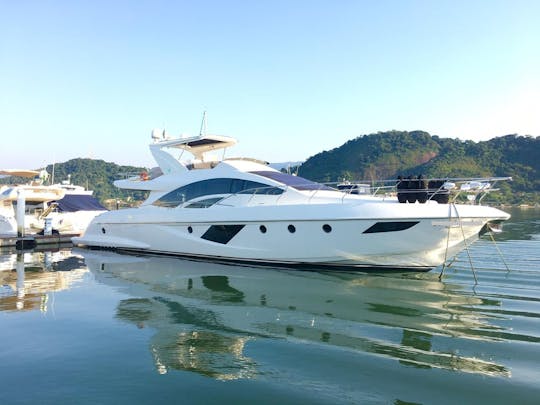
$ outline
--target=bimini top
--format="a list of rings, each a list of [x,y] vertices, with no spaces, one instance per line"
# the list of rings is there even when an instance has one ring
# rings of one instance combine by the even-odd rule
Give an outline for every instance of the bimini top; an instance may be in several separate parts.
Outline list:
[[[237,140],[231,137],[223,136],[219,135],[203,134],[196,136],[171,139],[165,136],[160,139],[153,132],[152,136],[154,143],[150,146],[162,148],[175,148],[182,149],[190,153],[197,159],[204,161],[204,154],[208,152],[227,148],[236,144]]]
[[[220,150],[236,144],[237,140],[231,137],[202,133],[197,136],[190,137],[170,138],[164,132],[162,133],[158,130],[153,130],[152,135],[153,143],[149,145],[151,153],[158,164],[163,174],[169,174],[176,173],[188,170],[187,165],[180,162],[180,156],[177,160],[171,153],[166,150],[173,148],[189,152],[193,157],[192,163],[202,163],[214,160],[211,156],[209,160],[208,157],[204,155],[208,152]]]

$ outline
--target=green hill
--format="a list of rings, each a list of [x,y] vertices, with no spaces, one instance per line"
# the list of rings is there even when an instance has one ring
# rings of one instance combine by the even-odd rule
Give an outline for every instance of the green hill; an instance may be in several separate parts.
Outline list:
[[[65,180],[71,175],[71,182],[76,185],[80,185],[92,190],[94,190],[94,196],[102,202],[108,199],[135,200],[141,200],[145,198],[146,194],[140,191],[131,191],[119,189],[113,185],[113,181],[126,177],[128,175],[135,175],[147,169],[141,167],[129,166],[123,166],[101,160],[76,158],[63,163],[55,163],[54,168],[55,183]],[[54,172],[52,164],[46,167],[47,172],[51,174]]]
[[[345,179],[371,181],[377,179],[391,179],[401,175],[416,175],[423,174],[429,177],[513,176],[513,182],[499,184],[502,190],[499,197],[503,202],[514,203],[522,202],[539,203],[540,181],[540,137],[509,135],[481,142],[463,141],[457,139],[441,138],[422,131],[390,131],[360,136],[332,150],[323,152],[311,157],[298,168],[299,175],[316,181],[333,182]]]
[[[103,203],[109,199],[120,199],[124,201],[139,201],[145,199],[146,192],[122,190],[117,188],[113,185],[113,181],[123,178],[130,174],[135,175],[146,169],[140,167],[130,166],[122,166],[100,160],[87,159],[77,158],[61,163],[54,164],[54,170],[52,164],[45,168],[50,175],[54,174],[54,178],[50,177],[49,182],[59,183],[68,179],[68,175],[71,176],[71,183],[94,191],[94,196]],[[28,182],[27,178],[7,177],[0,180],[0,184],[23,184]]]

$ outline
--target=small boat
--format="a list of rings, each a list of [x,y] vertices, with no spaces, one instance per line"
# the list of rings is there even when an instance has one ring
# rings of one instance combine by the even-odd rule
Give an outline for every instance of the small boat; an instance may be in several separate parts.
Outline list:
[[[198,136],[173,138],[154,130],[150,150],[160,167],[155,172],[114,182],[118,188],[149,191],[148,199],[139,207],[107,212],[95,217],[82,236],[73,238],[74,243],[82,246],[108,248],[143,253],[157,253],[214,260],[308,268],[359,269],[427,271],[444,263],[476,240],[487,225],[507,220],[510,215],[498,209],[478,204],[440,203],[431,199],[423,203],[399,203],[396,192],[381,195],[349,193],[273,169],[265,161],[249,158],[224,158],[225,150],[238,142],[234,138],[207,134],[203,130]],[[191,160],[180,160],[186,153],[192,154]],[[212,157],[218,151],[222,158]],[[501,179],[493,178],[484,181],[497,181]],[[181,158],[175,158],[179,151]]]

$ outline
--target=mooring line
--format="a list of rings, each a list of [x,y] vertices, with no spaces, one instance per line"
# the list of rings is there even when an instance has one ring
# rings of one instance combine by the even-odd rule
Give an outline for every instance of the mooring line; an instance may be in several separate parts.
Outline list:
[[[449,222],[447,235],[446,246],[444,257],[444,260],[440,275],[439,276],[439,281],[441,281],[444,273],[444,271],[447,266],[446,261],[447,263],[447,258],[449,246],[450,233],[451,227],[451,219],[452,217],[451,206],[449,206]]]
[[[490,231],[489,234],[492,241],[500,257],[506,268],[507,272],[510,272],[510,269],[505,259],[504,260],[504,256],[499,248],[497,243],[496,242],[492,231]]]
[[[472,260],[464,231],[461,219],[457,210],[457,208],[453,202],[452,204],[456,213],[456,216],[458,219],[462,234],[466,252],[467,252],[468,257],[471,268],[475,281],[475,285],[478,284],[477,275],[476,277],[476,272],[473,265]]]

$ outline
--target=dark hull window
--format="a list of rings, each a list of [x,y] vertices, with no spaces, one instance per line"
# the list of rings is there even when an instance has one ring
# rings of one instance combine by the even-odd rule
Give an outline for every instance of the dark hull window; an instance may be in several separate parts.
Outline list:
[[[419,223],[419,221],[402,221],[398,222],[378,222],[369,228],[362,233],[374,233],[389,232],[400,231],[408,229]]]
[[[227,244],[231,239],[243,229],[244,225],[212,225],[200,238],[222,244]]]

